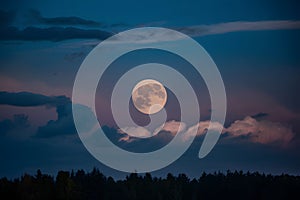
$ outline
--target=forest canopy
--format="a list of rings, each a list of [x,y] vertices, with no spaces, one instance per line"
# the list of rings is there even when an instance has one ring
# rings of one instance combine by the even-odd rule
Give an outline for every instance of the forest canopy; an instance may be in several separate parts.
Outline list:
[[[123,180],[115,180],[111,177],[107,177],[101,173],[98,169],[94,168],[91,172],[86,173],[83,169],[76,172],[60,171],[57,173],[56,177],[44,174],[38,169],[35,175],[24,174],[22,177],[11,180],[4,177],[0,179],[0,199],[73,199],[134,200],[142,199],[145,200],[164,200],[166,199],[179,200],[216,199],[273,199],[292,199],[300,195],[300,177],[284,174],[275,176],[262,174],[255,172],[254,173],[238,171],[233,172],[229,171],[225,174],[217,172],[210,174],[203,173],[201,177],[197,179],[191,179],[184,174],[179,174],[175,176],[169,173],[165,178],[159,177],[153,177],[148,173],[141,175],[134,173],[129,175]]]

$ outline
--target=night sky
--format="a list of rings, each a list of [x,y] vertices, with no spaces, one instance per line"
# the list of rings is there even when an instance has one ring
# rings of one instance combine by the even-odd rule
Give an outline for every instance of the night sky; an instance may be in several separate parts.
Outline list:
[[[154,50],[132,52],[113,63],[102,78],[96,93],[96,108],[98,120],[104,125],[105,134],[117,145],[129,151],[138,152],[145,152],[161,148],[171,140],[180,121],[177,101],[172,92],[168,91],[170,99],[166,105],[168,120],[165,128],[152,139],[142,140],[131,138],[121,132],[114,122],[110,110],[110,97],[112,88],[120,76],[132,66],[151,61],[160,60],[180,71],[190,82],[197,95],[201,112],[198,134],[191,146],[183,156],[167,167],[152,173],[161,176],[169,172],[176,173],[185,173],[192,177],[199,177],[203,171],[210,172],[232,170],[256,171],[276,174],[287,173],[300,175],[300,23],[299,2],[291,0],[285,1],[260,0],[244,1],[235,0],[215,1],[194,1],[190,0],[180,1],[155,0],[149,1],[96,1],[58,0],[44,1],[30,0],[22,2],[15,0],[1,2],[0,17],[0,161],[0,176],[17,177],[26,172],[33,173],[38,169],[53,174],[60,170],[83,169],[88,171],[97,166],[104,174],[120,178],[127,174],[104,166],[86,150],[78,136],[73,122],[72,111],[72,90],[77,71],[85,58],[94,47],[102,41],[122,31],[140,27],[161,27],[174,29],[190,36],[205,48],[218,67],[224,82],[227,98],[227,113],[222,135],[213,150],[203,159],[198,159],[198,152],[208,126],[211,112],[209,95],[203,79],[189,68],[189,64],[171,54]],[[139,113],[131,107],[136,122],[142,125],[147,124],[148,117]],[[185,121],[185,133],[195,125]]]

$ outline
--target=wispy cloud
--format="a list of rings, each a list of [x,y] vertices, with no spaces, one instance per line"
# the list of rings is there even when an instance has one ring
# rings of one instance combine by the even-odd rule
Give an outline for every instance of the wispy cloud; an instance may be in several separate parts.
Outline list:
[[[199,25],[183,27],[179,27],[175,28],[175,29],[188,35],[192,37],[196,37],[208,35],[223,34],[232,32],[249,31],[254,31],[275,30],[300,29],[300,21],[286,20],[269,20],[267,21],[242,21],[230,22],[208,25]]]
[[[84,29],[72,26],[84,26],[95,27],[101,25],[95,21],[82,19],[78,17],[63,17],[45,18],[37,11],[31,11],[31,18],[35,20],[38,23],[49,26],[45,28],[37,27],[28,27],[21,29],[7,25],[11,24],[13,14],[2,12],[0,12],[0,23],[4,25],[4,26],[0,28],[1,32],[0,40],[24,40],[35,41],[42,40],[59,41],[71,39],[92,39],[103,40],[113,35],[114,33],[109,32],[97,29]],[[269,20],[265,21],[243,21],[229,22],[207,25],[201,25],[177,27],[169,27],[172,29],[179,31],[192,37],[197,37],[220,34],[224,34],[232,32],[251,31],[280,30],[285,30],[300,29],[300,21],[288,20]],[[134,35],[131,35],[127,42],[148,43],[161,41],[169,41],[181,39],[178,35],[175,35],[168,31],[158,33],[150,29],[146,30]],[[122,24],[108,25],[102,24],[101,27],[112,28],[117,26],[129,28],[127,24],[121,23]],[[66,27],[61,27],[61,25],[68,26]],[[119,42],[116,38],[115,42]]]
[[[216,24],[206,25],[201,25],[178,27],[170,27],[170,29],[176,30],[187,35],[191,37],[199,37],[203,36],[220,34],[224,34],[232,32],[250,31],[281,30],[285,30],[300,29],[300,21],[284,20],[275,20],[273,21],[252,21],[254,22],[243,21],[229,22]],[[139,31],[134,32],[129,35],[123,36],[119,38],[118,34],[111,42],[116,43],[123,43],[127,44],[132,43],[152,43],[170,41],[176,41],[181,39],[184,37],[180,34],[176,34],[172,31],[167,29],[162,29],[158,31],[152,28],[145,28]]]

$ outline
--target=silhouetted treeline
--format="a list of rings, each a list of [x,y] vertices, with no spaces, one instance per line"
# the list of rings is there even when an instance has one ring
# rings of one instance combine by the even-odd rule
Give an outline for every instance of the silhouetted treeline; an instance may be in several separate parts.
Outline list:
[[[75,173],[74,172],[60,171],[55,178],[46,174],[42,174],[40,170],[33,176],[26,174],[19,179],[9,180],[5,178],[0,179],[0,199],[40,199],[44,200],[49,199],[92,199],[115,200],[180,200],[231,199],[255,200],[264,199],[298,199],[300,195],[300,176],[292,176],[284,174],[279,176],[265,175],[257,172],[253,173],[233,172],[228,171],[226,174],[220,173],[209,174],[203,173],[199,179],[190,179],[184,174],[179,174],[177,177],[169,173],[166,178],[161,178],[153,177],[148,173],[142,176],[135,173],[129,175],[123,180],[116,181],[111,177],[106,177],[95,168],[90,173],[80,170]]]

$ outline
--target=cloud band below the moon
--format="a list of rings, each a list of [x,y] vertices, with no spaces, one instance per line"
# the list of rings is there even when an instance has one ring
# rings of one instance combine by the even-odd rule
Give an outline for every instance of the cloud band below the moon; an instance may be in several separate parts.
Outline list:
[[[223,127],[219,122],[201,121],[195,125],[187,128],[185,122],[171,121],[166,122],[163,127],[158,127],[158,129],[154,131],[152,135],[157,135],[161,131],[169,132],[174,136],[177,132],[183,132],[184,136],[183,139],[189,140],[194,129],[198,129],[196,134],[199,136],[206,134],[209,127],[218,129],[221,126],[223,129],[222,134],[228,139],[241,139],[250,142],[254,143],[267,144],[276,144],[282,146],[288,145],[291,141],[295,135],[291,127],[277,122],[273,122],[268,120],[258,120],[250,116],[248,116],[243,119],[234,121],[229,127]],[[123,133],[124,134],[120,140],[122,141],[131,142],[135,141],[137,139],[129,136]],[[152,134],[146,129],[138,134]],[[131,126],[130,130],[135,132],[139,132]]]

